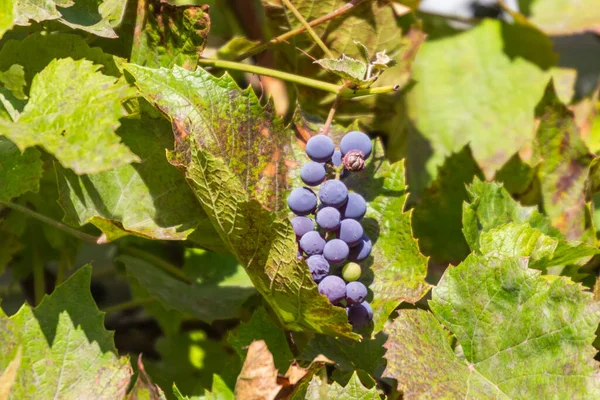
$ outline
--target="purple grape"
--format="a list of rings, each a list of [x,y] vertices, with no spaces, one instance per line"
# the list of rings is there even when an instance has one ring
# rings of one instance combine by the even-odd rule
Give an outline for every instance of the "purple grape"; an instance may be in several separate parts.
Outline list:
[[[312,255],[307,259],[307,263],[310,271],[312,275],[313,280],[318,283],[329,274],[330,266],[329,264],[322,255]]]
[[[306,153],[313,161],[318,162],[326,162],[330,160],[334,152],[335,148],[333,141],[328,136],[322,135],[316,135],[309,139],[306,145]]]
[[[325,246],[326,242],[317,231],[311,231],[304,234],[300,240],[300,246],[305,253],[310,256],[320,254],[322,254]]]
[[[363,301],[362,303],[353,305],[347,308],[348,317],[351,325],[356,328],[361,328],[369,324],[373,317],[373,313],[372,308],[368,302]]]
[[[372,243],[369,237],[364,233],[361,239],[358,244],[351,249],[349,253],[348,259],[352,261],[360,261],[366,259],[370,254],[372,247]]]
[[[338,167],[342,165],[342,154],[340,150],[335,150],[333,154],[331,159],[332,163],[335,167]]]
[[[347,258],[349,253],[349,248],[347,244],[343,241],[339,239],[333,239],[328,241],[323,249],[323,255],[326,260],[331,264],[340,264],[344,262]]]
[[[366,212],[366,202],[363,197],[359,194],[355,193],[349,193],[347,202],[341,209],[341,211],[343,218],[349,218],[359,220],[363,218]]]
[[[314,230],[315,228],[314,221],[310,218],[302,216],[297,216],[291,219],[291,223],[297,239],[299,239],[306,233]]]
[[[346,289],[346,299],[349,304],[355,304],[362,303],[365,299],[367,295],[367,289],[365,285],[358,281],[354,281],[347,284]]]
[[[370,155],[372,150],[372,145],[371,140],[367,134],[357,131],[352,131],[343,136],[340,143],[340,148],[342,155],[346,155],[349,152],[353,150],[358,150],[364,154],[365,161]]]
[[[346,285],[344,281],[339,277],[334,275],[329,275],[322,280],[318,285],[318,292],[328,297],[329,301],[333,304],[336,304],[340,301],[345,298],[346,294]]]
[[[302,216],[312,213],[316,209],[317,203],[317,198],[314,192],[310,189],[305,187],[295,188],[289,195],[287,200],[289,208],[297,215]]]
[[[332,207],[325,207],[317,212],[316,219],[318,226],[322,229],[326,231],[332,231],[337,229],[340,225],[341,218],[340,213],[336,208]]]
[[[311,186],[316,186],[320,184],[324,181],[326,175],[326,171],[324,165],[317,162],[312,161],[307,163],[301,168],[300,175],[302,180],[306,185]]]
[[[340,224],[339,233],[338,237],[346,243],[349,247],[353,247],[357,245],[361,242],[362,237],[364,233],[362,226],[359,222],[353,219],[343,219]]]
[[[328,206],[339,208],[345,204],[348,198],[348,192],[347,188],[344,183],[338,180],[329,180],[322,184],[319,193],[319,197],[322,203]]]

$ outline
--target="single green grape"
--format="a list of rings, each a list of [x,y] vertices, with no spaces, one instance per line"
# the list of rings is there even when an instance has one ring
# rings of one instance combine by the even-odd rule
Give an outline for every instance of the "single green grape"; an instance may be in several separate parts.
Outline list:
[[[343,267],[342,271],[342,275],[345,281],[350,282],[355,281],[359,279],[361,275],[361,267],[358,263],[350,262]]]

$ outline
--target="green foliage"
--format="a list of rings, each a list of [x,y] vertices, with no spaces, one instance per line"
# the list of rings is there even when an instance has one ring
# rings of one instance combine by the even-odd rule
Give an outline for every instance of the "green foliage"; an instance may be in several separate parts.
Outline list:
[[[55,155],[61,164],[79,174],[100,172],[139,160],[128,148],[121,144],[119,138],[113,133],[124,113],[121,104],[125,97],[131,94],[130,88],[121,80],[117,81],[98,72],[99,67],[86,60],[74,61],[70,59],[62,59],[51,63],[34,78],[30,92],[30,98],[25,108],[15,123],[0,120],[0,133],[8,137],[22,150],[31,146],[40,145]]]
[[[105,172],[80,176],[69,170],[56,165],[60,194],[59,202],[65,213],[64,222],[74,226],[80,226],[90,222],[102,230],[110,241],[126,234],[132,234],[154,239],[181,240],[188,238],[206,247],[220,249],[222,246],[205,214],[199,206],[196,199],[179,172],[169,164],[165,158],[165,148],[171,147],[170,126],[166,120],[152,118],[144,114],[137,117],[125,119],[117,132],[125,144],[142,163],[124,165]],[[195,228],[204,231],[205,235],[193,235]]]
[[[15,380],[10,389],[11,398],[29,399],[66,396],[83,397],[92,396],[96,398],[109,399],[120,398],[124,396],[129,378],[132,372],[127,358],[117,356],[113,341],[113,333],[107,332],[103,326],[103,314],[97,308],[90,294],[91,266],[84,266],[64,284],[59,286],[51,296],[45,297],[39,306],[35,308],[25,305],[12,317],[0,317],[0,341],[3,351],[0,357],[0,370],[4,371],[16,355],[20,353],[20,361]]]
[[[520,0],[519,2],[523,11],[529,18],[532,23],[538,26],[547,33],[553,35],[572,34],[586,31],[597,27],[597,22],[600,17],[600,11],[591,3],[585,3],[578,5],[566,0]]]
[[[210,26],[210,20],[207,11],[209,7],[191,5],[179,6],[156,0],[144,0],[138,7],[139,12],[137,16],[136,27],[134,39],[136,44],[131,55],[131,62],[150,67],[170,67],[178,65],[188,69],[194,69],[198,59],[205,46]]]
[[[209,284],[201,285],[195,284],[189,285],[168,275],[160,269],[145,261],[128,256],[121,256],[117,260],[125,264],[130,279],[134,279],[153,296],[168,310],[175,310],[187,315],[191,315],[201,320],[211,322],[217,319],[226,319],[239,317],[243,302],[255,292],[252,288],[222,287]]]
[[[292,0],[169,2],[154,0],[5,0],[0,3],[0,399],[91,398],[124,399],[418,399],[427,398],[594,399],[600,397],[598,353],[600,310],[598,233],[600,190],[598,72],[597,52],[578,47],[597,31],[598,7],[559,0],[520,0],[518,13],[503,6],[501,17],[453,19],[420,8],[420,1]],[[319,292],[292,231],[287,195],[302,183],[299,170],[309,160],[304,147],[311,136],[326,133],[337,146],[349,130],[363,131],[373,139],[373,152],[359,173],[327,166],[327,180],[336,176],[368,202],[362,225],[374,248],[357,266],[374,314],[372,322],[361,328],[349,325],[345,299],[335,307]],[[331,266],[331,273],[343,277],[344,264]]]
[[[463,202],[468,200],[467,185],[471,183],[474,179],[483,178],[481,171],[474,161],[469,148],[465,146],[463,150],[447,158],[444,164],[440,169],[436,179],[429,188],[425,190],[419,203],[414,210],[413,232],[415,236],[419,241],[419,245],[422,252],[433,257],[437,260],[446,261],[455,261],[464,259],[469,252],[469,248],[461,230],[462,208]]]
[[[229,342],[239,355],[243,363],[245,359],[248,346],[255,340],[264,340],[273,355],[276,368],[280,371],[285,371],[291,363],[293,356],[290,350],[285,336],[278,326],[271,320],[266,312],[263,308],[259,308],[253,314],[251,320],[247,323],[242,323],[238,329],[230,334],[228,338]]]
[[[397,379],[401,388],[412,397],[435,388],[435,397],[449,396],[518,398],[539,397],[551,397],[559,393],[568,397],[592,398],[598,395],[600,384],[596,373],[595,350],[591,345],[600,316],[600,311],[591,296],[567,278],[541,276],[539,272],[528,268],[527,261],[516,254],[487,254],[482,256],[472,255],[458,266],[449,268],[438,286],[434,288],[430,305],[434,315],[423,311],[401,311],[399,317],[388,328],[387,357],[388,363],[384,375]],[[460,345],[460,352],[451,349],[451,339],[440,323],[450,330]],[[418,363],[407,369],[407,363]]]
[[[414,79],[419,82],[408,94],[408,113],[416,128],[431,144],[433,152],[425,167],[431,176],[435,176],[437,167],[443,163],[444,158],[459,150],[468,143],[475,159],[488,179],[521,148],[533,138],[534,116],[531,111],[539,100],[550,76],[543,70],[554,56],[545,38],[540,35],[525,44],[518,44],[510,40],[510,35],[524,35],[528,28],[507,25],[499,22],[487,20],[472,30],[439,40],[425,43],[419,53],[413,69]],[[452,118],[459,113],[462,118]],[[502,75],[502,80],[493,78]]]
[[[305,399],[337,399],[360,400],[376,400],[380,399],[379,394],[375,388],[368,389],[363,386],[355,371],[351,377],[350,381],[344,387],[335,382],[329,386],[325,383],[321,381],[316,377],[312,380]]]
[[[49,20],[57,20],[63,24],[74,29],[80,29],[102,37],[113,38],[117,37],[111,25],[118,25],[122,19],[126,2],[122,0],[106,0],[102,2],[87,0],[75,2],[63,1],[56,2],[52,0],[28,0],[22,1],[8,0],[6,8],[6,14],[0,26],[0,38],[3,33],[14,25],[28,26],[31,20],[38,22]]]
[[[39,188],[39,180],[42,175],[42,164],[39,151],[34,148],[31,148],[22,153],[15,144],[5,137],[0,137],[0,201],[6,201],[18,196],[28,191],[38,192]]]

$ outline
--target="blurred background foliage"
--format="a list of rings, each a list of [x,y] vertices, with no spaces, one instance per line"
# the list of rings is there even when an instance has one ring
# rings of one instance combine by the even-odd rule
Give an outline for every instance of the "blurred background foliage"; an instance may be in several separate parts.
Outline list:
[[[565,237],[595,245],[600,224],[600,195],[584,188],[594,156],[600,152],[599,78],[600,74],[600,5],[598,1],[538,0],[503,1],[441,0],[405,1],[367,0],[351,11],[314,28],[334,55],[359,56],[353,39],[361,40],[373,54],[385,50],[396,62],[373,86],[400,85],[399,92],[344,101],[336,114],[336,123],[346,126],[355,123],[371,135],[381,137],[390,161],[405,159],[410,198],[406,208],[413,210],[413,232],[424,255],[429,256],[428,282],[436,284],[448,264],[459,264],[471,251],[463,233],[463,205],[473,200],[466,186],[475,180],[497,180],[521,204],[539,208]],[[184,394],[199,395],[212,387],[214,373],[232,388],[243,362],[235,340],[261,302],[243,268],[207,234],[179,242],[128,236],[107,245],[87,245],[61,231],[0,205],[0,296],[3,310],[11,316],[24,301],[36,302],[32,268],[42,265],[47,294],[75,270],[92,260],[92,294],[100,309],[107,310],[106,328],[115,331],[116,348],[123,354],[143,354],[147,372],[167,392],[173,380]],[[211,21],[202,56],[232,59],[259,43],[301,26],[279,0],[175,0],[175,5],[205,5]],[[250,83],[264,103],[272,97],[276,112],[290,124],[297,109],[312,118],[325,119],[336,96],[276,79],[239,72],[230,73],[243,88]],[[337,78],[314,64],[324,53],[305,32],[244,61],[324,81],[337,82]],[[91,58],[89,47],[100,47],[106,52],[152,67],[163,61],[131,52],[135,38],[137,3],[129,0],[119,23],[113,25],[118,39],[90,35],[81,30],[70,30],[69,49]],[[10,50],[9,45],[49,30],[68,31],[55,20],[14,27],[1,37],[0,72],[16,62],[27,63],[27,86],[46,63],[44,52],[38,49],[35,57]],[[52,156],[42,151],[44,170],[39,192],[25,194],[13,201],[61,222],[65,211],[53,199],[59,199],[57,179],[69,180],[69,172],[55,176]],[[209,311],[187,306],[178,297],[200,298],[207,287],[235,287],[239,294],[225,300],[233,312],[226,318],[215,318]],[[546,141],[536,135],[543,109],[539,106],[551,80],[559,103],[564,105],[562,132]],[[306,20],[312,20],[345,5],[345,0],[292,1]],[[584,267],[560,271],[592,289],[600,266],[594,257]],[[310,353],[309,336],[298,332],[293,339],[294,356]],[[350,370],[369,370],[369,364],[337,369],[332,378],[344,385],[350,378]],[[164,269],[193,284],[182,290]],[[155,24],[148,13],[146,39],[150,43]],[[197,59],[183,54],[177,63],[195,66]],[[120,67],[98,57],[108,74]],[[127,122],[141,129],[161,121]],[[142,100],[128,104],[153,113]],[[100,232],[88,223],[81,230],[96,235]],[[172,282],[171,299],[160,290]],[[370,378],[364,373],[360,381],[368,387]],[[115,236],[127,230],[116,226]],[[38,47],[61,46],[60,42]],[[286,357],[279,365],[290,364]]]

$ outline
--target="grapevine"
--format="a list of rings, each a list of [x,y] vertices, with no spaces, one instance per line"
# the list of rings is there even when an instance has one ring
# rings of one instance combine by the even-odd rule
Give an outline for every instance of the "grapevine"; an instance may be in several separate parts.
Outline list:
[[[360,194],[349,191],[342,179],[352,172],[358,172],[362,170],[372,151],[371,139],[365,133],[358,131],[350,131],[343,136],[336,150],[331,137],[321,134],[313,136],[306,142],[306,154],[312,160],[302,166],[300,173],[302,181],[309,186],[320,186],[317,196],[309,187],[295,188],[288,197],[288,207],[297,216],[292,219],[292,225],[298,241],[298,258],[305,260],[319,291],[334,305],[346,308],[349,321],[355,328],[360,329],[369,324],[373,317],[372,307],[367,301],[367,288],[360,280],[363,268],[355,262],[365,260],[371,254],[372,244],[370,238],[366,235],[360,222],[367,210],[367,203]],[[314,220],[306,216],[313,215]]]

